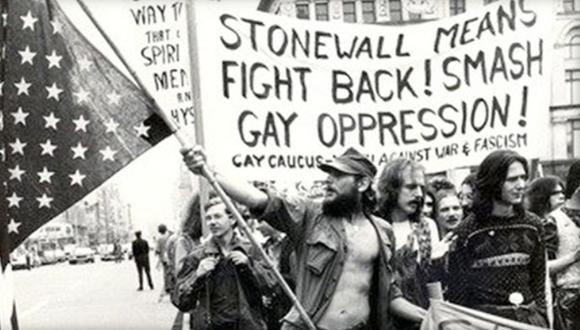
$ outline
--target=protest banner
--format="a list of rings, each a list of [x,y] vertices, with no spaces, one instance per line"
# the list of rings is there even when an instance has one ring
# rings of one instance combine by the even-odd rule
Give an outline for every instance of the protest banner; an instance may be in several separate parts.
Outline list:
[[[380,166],[390,159],[404,157],[424,163],[430,173],[455,167],[476,165],[491,151],[502,148],[514,149],[528,157],[536,157],[544,151],[546,142],[540,133],[547,130],[548,122],[550,59],[551,4],[544,2],[505,0],[491,4],[476,12],[421,24],[400,26],[365,25],[298,20],[254,12],[231,11],[218,3],[195,2],[198,37],[201,98],[207,152],[213,162],[237,175],[250,179],[281,179],[293,179],[321,176],[316,166],[351,146],[358,148]]]
[[[453,304],[440,300],[431,300],[430,308],[421,326],[421,330],[545,330],[542,328],[514,321]]]

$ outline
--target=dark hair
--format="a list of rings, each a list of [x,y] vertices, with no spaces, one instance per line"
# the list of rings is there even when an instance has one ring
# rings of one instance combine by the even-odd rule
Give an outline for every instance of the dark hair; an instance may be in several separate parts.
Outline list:
[[[571,166],[569,170],[567,176],[566,181],[565,198],[570,199],[574,194],[580,185],[580,160],[576,160]]]
[[[377,200],[375,192],[372,186],[372,180],[371,178],[371,182],[366,190],[361,193],[361,205],[363,213],[371,215],[370,214],[376,209],[377,201]],[[361,180],[363,177],[358,175],[357,180]]]
[[[167,228],[164,224],[160,224],[158,227],[158,232],[162,234],[165,234],[167,232]]]
[[[550,198],[555,189],[559,186],[563,188],[564,184],[562,180],[555,176],[545,176],[533,180],[526,192],[526,196],[528,201],[528,210],[534,213],[540,217],[544,217],[547,213],[551,212]]]
[[[442,190],[455,190],[455,185],[447,178],[443,176],[435,176],[428,181],[427,186],[427,191],[431,191],[432,197],[439,191]]]
[[[471,173],[467,175],[462,182],[461,185],[467,185],[471,187],[473,191],[474,187],[475,189],[476,181],[476,174],[472,173]]]
[[[423,169],[423,167],[414,161],[402,158],[398,158],[386,163],[381,172],[378,178],[377,187],[377,213],[382,217],[388,220],[390,217],[389,215],[394,208],[398,206],[398,196],[403,183],[402,173],[407,167],[411,167],[411,169]]]
[[[492,152],[484,159],[479,167],[476,177],[476,182],[474,192],[473,211],[477,218],[486,217],[490,215],[493,209],[493,200],[500,197],[504,183],[508,173],[509,168],[513,163],[517,162],[521,163],[527,175],[529,173],[526,159],[522,156],[514,151],[510,150],[497,150]],[[523,206],[520,204],[515,207],[515,211],[518,213],[523,213]]]

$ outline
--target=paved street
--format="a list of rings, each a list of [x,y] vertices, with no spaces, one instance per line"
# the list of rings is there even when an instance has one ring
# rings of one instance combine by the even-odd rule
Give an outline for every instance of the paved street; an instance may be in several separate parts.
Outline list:
[[[155,290],[136,291],[137,286],[137,272],[133,261],[124,261],[120,263],[98,261],[94,264],[72,265],[65,263],[39,267],[31,271],[23,270],[14,271],[14,278],[16,289],[16,298],[20,328],[24,330],[37,329],[170,329],[176,310],[166,297],[159,304],[157,300],[161,286],[161,271],[152,269]]]

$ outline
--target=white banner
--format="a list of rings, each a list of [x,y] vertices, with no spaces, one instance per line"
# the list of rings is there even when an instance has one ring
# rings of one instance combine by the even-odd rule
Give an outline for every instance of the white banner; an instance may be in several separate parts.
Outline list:
[[[536,157],[542,152],[546,141],[540,133],[548,129],[549,87],[551,42],[549,38],[552,18],[550,1],[497,1],[478,11],[423,24],[399,26],[364,25],[300,20],[255,12],[232,11],[218,2],[195,1],[200,69],[202,109],[206,148],[213,162],[247,179],[298,179],[321,176],[315,165],[340,154],[350,145],[367,154],[379,167],[392,158],[405,157],[424,163],[429,172],[477,164],[491,151],[502,148],[514,149],[529,157]]]
[[[474,310],[439,300],[431,300],[431,305],[427,315],[424,320],[421,326],[421,330],[544,330],[546,329],[522,323]]]

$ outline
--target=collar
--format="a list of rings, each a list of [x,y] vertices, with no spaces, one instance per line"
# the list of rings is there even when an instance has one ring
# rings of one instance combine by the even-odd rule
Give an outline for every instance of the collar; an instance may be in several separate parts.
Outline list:
[[[247,254],[247,246],[244,242],[234,230],[231,244],[232,248],[231,250],[240,250]],[[205,247],[205,252],[209,254],[221,254],[221,249],[215,237],[210,237]]]

